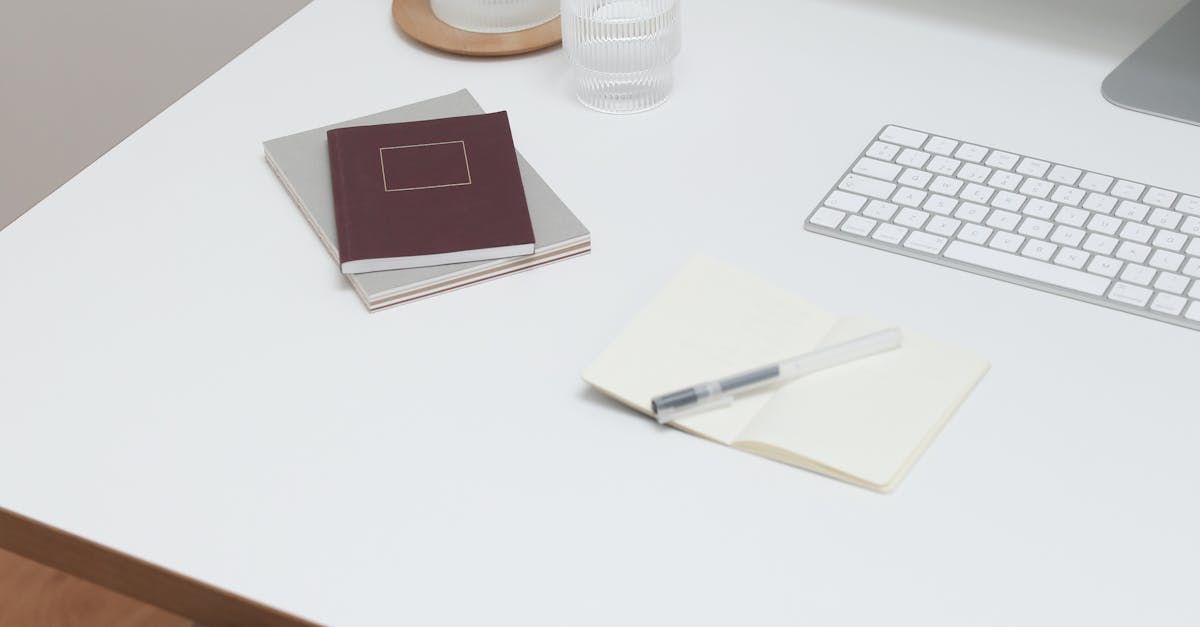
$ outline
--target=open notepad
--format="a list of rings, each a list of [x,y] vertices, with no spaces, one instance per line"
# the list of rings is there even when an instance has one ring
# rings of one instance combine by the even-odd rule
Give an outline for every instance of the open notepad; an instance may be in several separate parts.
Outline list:
[[[678,418],[672,426],[733,447],[879,491],[893,489],[986,372],[989,364],[977,355],[906,330],[899,349],[738,397],[732,405]],[[849,340],[889,327],[866,319],[833,315],[747,274],[708,258],[694,258],[585,371],[586,382],[646,414],[652,414],[650,400],[656,395],[791,357],[824,346]]]

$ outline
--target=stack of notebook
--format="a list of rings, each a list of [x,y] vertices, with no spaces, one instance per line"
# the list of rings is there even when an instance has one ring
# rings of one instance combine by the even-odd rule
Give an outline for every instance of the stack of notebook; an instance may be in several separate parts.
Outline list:
[[[505,113],[487,115],[466,89],[400,108],[264,142],[266,158],[330,254],[336,259],[365,305],[373,311],[589,252],[590,233],[522,156],[513,149]]]

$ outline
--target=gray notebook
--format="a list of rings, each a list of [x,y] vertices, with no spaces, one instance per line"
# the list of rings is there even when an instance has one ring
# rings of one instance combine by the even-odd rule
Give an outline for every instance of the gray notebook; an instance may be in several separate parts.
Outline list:
[[[365,305],[372,311],[399,304],[585,253],[590,251],[590,233],[522,156],[517,156],[535,237],[535,252],[531,255],[504,259],[346,275]],[[485,112],[466,89],[391,110],[264,142],[266,158],[334,260],[338,261],[337,240],[326,133],[330,129],[352,126],[393,123],[479,114]]]

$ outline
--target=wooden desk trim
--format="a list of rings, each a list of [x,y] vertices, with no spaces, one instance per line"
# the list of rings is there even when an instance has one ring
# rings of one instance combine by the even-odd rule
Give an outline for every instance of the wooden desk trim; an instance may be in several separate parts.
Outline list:
[[[210,627],[253,625],[267,627],[309,627],[316,624],[305,620],[82,538],[0,507],[0,547],[11,552]]]

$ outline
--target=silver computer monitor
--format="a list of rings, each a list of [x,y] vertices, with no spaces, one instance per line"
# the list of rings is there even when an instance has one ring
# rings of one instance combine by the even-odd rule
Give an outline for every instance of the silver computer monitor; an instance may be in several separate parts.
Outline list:
[[[1200,0],[1193,0],[1177,14],[1109,75],[1102,85],[1103,96],[1115,105],[1154,115],[1200,125]]]

